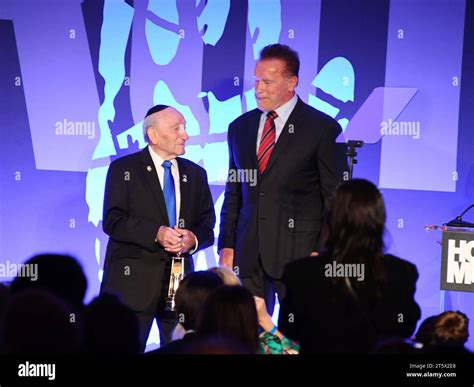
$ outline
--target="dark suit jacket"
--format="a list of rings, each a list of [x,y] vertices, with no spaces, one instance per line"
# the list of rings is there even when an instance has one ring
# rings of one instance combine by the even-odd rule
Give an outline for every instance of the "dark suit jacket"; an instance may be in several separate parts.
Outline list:
[[[420,315],[420,309],[414,298],[418,273],[415,265],[391,255],[384,255],[383,264],[386,274],[385,284],[378,288],[381,296],[377,299],[377,288],[365,269],[364,287],[356,291],[357,298],[350,295],[345,284],[340,282],[335,284],[330,277],[326,276],[326,264],[332,264],[332,260],[323,255],[316,257],[303,258],[287,265],[282,279],[286,287],[286,293],[281,305],[278,325],[283,334],[301,343],[300,353],[342,352],[368,352],[378,340],[391,337],[408,338],[413,334]]]
[[[281,278],[285,264],[296,258],[309,255],[311,251],[316,250],[324,214],[333,193],[342,180],[346,162],[344,144],[336,144],[335,139],[342,130],[335,120],[304,103],[299,99],[287,121],[271,155],[268,165],[262,176],[258,170],[256,151],[257,135],[261,111],[256,109],[243,115],[230,124],[228,133],[229,155],[229,170],[258,171],[257,185],[228,179],[226,186],[224,203],[222,207],[218,250],[227,247],[235,249],[234,265],[238,266],[240,275],[245,276],[254,272],[258,267],[258,259],[260,255],[264,270],[274,278]]]
[[[120,158],[111,163],[107,177],[104,202],[103,231],[110,236],[105,259],[104,272],[101,291],[110,291],[121,295],[124,302],[137,311],[145,309],[160,292],[165,260],[171,256],[154,240],[160,225],[168,226],[169,222],[162,190],[149,150],[146,147],[143,151]],[[199,242],[198,250],[203,249],[213,244],[214,239],[213,228],[215,224],[215,215],[212,198],[207,181],[207,176],[205,170],[189,160],[177,158],[180,177],[180,190],[181,198],[180,219],[182,226],[195,234]]]

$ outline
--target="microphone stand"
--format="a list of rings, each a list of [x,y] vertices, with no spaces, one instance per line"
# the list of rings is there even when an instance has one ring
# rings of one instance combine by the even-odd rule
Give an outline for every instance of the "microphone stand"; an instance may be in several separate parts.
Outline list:
[[[459,227],[474,228],[474,223],[463,221],[462,216],[466,213],[472,208],[474,207],[474,204],[472,204],[467,208],[458,216],[454,219],[444,225],[451,227]]]
[[[349,158],[349,180],[352,180],[353,176],[353,166],[359,162],[356,158],[357,155],[356,148],[360,148],[363,146],[364,142],[360,140],[351,140],[347,141],[347,143],[348,148],[346,154]]]

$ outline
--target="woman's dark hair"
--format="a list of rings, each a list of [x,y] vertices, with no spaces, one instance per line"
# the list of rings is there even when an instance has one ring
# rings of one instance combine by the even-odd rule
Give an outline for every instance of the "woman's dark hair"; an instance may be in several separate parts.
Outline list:
[[[215,273],[207,271],[198,271],[196,272],[192,272],[186,275],[179,285],[176,294],[175,303],[176,301],[176,311],[178,319],[186,330],[195,330],[198,316],[201,312],[208,297],[215,289],[223,285],[222,279]]]
[[[254,299],[251,292],[241,286],[233,285],[223,285],[211,294],[205,304],[204,309],[198,324],[197,330],[200,334],[227,337],[231,339],[236,339],[243,343],[255,354],[258,349],[258,318]]]
[[[439,344],[464,345],[468,339],[469,335],[468,329],[469,323],[468,317],[463,313],[459,311],[446,311],[437,316],[434,326],[434,338],[435,344]]]
[[[12,295],[27,289],[43,289],[51,292],[78,310],[82,309],[83,305],[83,301],[87,288],[87,279],[79,262],[73,256],[58,254],[48,254],[35,255],[24,264],[31,267],[37,267],[37,279],[32,282],[31,278],[19,276],[14,279],[10,286],[10,291]]]
[[[384,202],[381,193],[373,183],[363,179],[353,179],[340,185],[331,204],[331,210],[328,223],[328,238],[326,244],[328,255],[339,263],[356,264],[364,264],[366,268],[366,275],[377,282],[382,281],[384,276],[382,262],[384,251],[384,244],[383,239],[385,228],[386,214]],[[353,281],[356,286],[361,285],[363,281]]]

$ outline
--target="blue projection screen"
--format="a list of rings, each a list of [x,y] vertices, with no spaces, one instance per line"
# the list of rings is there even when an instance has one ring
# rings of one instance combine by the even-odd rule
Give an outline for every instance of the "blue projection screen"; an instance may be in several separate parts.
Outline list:
[[[145,147],[141,124],[146,111],[155,104],[171,104],[184,114],[190,138],[184,156],[206,168],[218,218],[227,174],[227,128],[230,122],[255,106],[253,71],[260,49],[271,43],[285,43],[298,51],[302,62],[297,93],[304,101],[337,119],[349,137],[358,136],[367,143],[360,149],[354,175],[372,180],[381,188],[388,208],[387,251],[415,263],[420,274],[416,298],[422,309],[422,319],[446,309],[466,312],[474,332],[474,293],[448,292],[440,297],[441,234],[425,231],[426,224],[441,224],[452,219],[474,200],[474,172],[472,158],[474,147],[474,6],[463,0],[385,0],[373,1],[351,0],[48,0],[1,0],[0,5],[0,64],[1,104],[0,125],[3,142],[1,156],[1,186],[0,261],[19,263],[40,252],[60,252],[72,254],[80,260],[89,280],[87,301],[98,294],[107,237],[102,231],[102,213],[105,179],[110,161]],[[195,255],[196,270],[217,265],[216,246]],[[398,88],[410,94],[393,105],[387,91]],[[219,220],[214,233],[218,236]]]

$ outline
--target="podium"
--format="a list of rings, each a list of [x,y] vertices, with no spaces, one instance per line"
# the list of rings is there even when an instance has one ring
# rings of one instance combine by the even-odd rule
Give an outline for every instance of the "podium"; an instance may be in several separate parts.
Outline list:
[[[474,292],[474,229],[470,227],[434,226],[429,225],[424,228],[429,231],[436,230],[442,232],[442,239],[440,243],[442,248],[441,257],[440,297],[440,311],[445,312],[446,291],[469,292]]]

